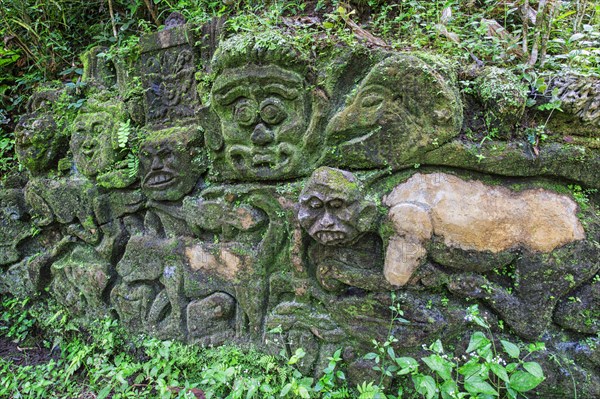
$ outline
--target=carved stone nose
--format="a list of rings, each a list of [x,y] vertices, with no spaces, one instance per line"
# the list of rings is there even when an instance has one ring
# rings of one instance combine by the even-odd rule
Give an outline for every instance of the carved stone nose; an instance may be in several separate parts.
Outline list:
[[[334,219],[327,210],[323,216],[320,222],[323,227],[331,227],[335,224],[335,220]]]
[[[254,144],[263,146],[269,144],[273,141],[274,137],[272,130],[266,127],[263,123],[259,123],[255,128],[251,136],[251,139]]]
[[[159,156],[155,156],[153,159],[151,167],[154,170],[159,170],[163,168],[164,166],[162,161]]]

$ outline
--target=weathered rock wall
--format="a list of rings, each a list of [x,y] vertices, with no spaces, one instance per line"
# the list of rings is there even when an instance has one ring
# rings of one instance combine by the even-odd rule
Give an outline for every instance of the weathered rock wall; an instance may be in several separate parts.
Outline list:
[[[17,130],[17,152],[27,175],[7,180],[0,192],[2,214],[0,230],[0,291],[21,296],[47,292],[84,319],[111,314],[130,329],[194,343],[252,342],[274,352],[305,347],[304,371],[322,369],[331,353],[341,347],[352,375],[367,373],[371,365],[359,356],[371,349],[372,339],[386,340],[390,324],[391,291],[410,324],[392,324],[397,351],[419,356],[422,346],[439,338],[447,345],[464,350],[472,327],[465,318],[468,305],[477,304],[500,338],[545,342],[547,350],[537,355],[549,378],[539,389],[540,397],[569,396],[576,378],[578,397],[599,398],[600,217],[595,190],[600,188],[600,134],[592,83],[572,84],[573,76],[555,80],[569,105],[559,120],[575,120],[586,129],[580,134],[558,122],[543,138],[535,124],[548,118],[525,109],[530,90],[508,71],[486,68],[472,75],[445,60],[424,53],[338,48],[319,56],[295,47],[293,40],[274,33],[230,36],[217,43],[204,30],[178,25],[140,39],[140,57],[135,63],[107,57],[100,48],[85,55],[86,100],[77,102],[71,93],[47,90],[35,95]],[[551,359],[575,360],[568,369]],[[75,112],[64,103],[84,104]]]

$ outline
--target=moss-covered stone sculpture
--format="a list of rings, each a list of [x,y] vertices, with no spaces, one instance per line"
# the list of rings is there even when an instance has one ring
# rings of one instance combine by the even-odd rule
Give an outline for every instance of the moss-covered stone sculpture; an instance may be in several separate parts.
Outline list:
[[[307,355],[297,364],[304,372],[322,371],[338,348],[351,379],[369,378],[373,364],[363,358],[375,339],[384,342],[392,333],[394,353],[423,358],[423,346],[439,340],[462,356],[473,326],[468,322],[467,307],[477,304],[499,339],[545,342],[547,350],[536,354],[549,379],[537,388],[538,397],[573,394],[573,379],[560,371],[555,359],[569,362],[579,398],[600,398],[598,287],[600,279],[599,146],[593,79],[562,78],[553,83],[569,114],[524,107],[542,96],[507,70],[493,69],[471,70],[427,53],[340,47],[317,53],[291,37],[275,32],[234,34],[220,38],[217,31],[196,40],[195,30],[175,15],[163,30],[141,38],[139,63],[117,59],[107,66],[99,48],[85,56],[84,74],[87,86],[79,98],[47,91],[32,98],[30,108],[16,130],[17,154],[28,172],[20,178],[6,179],[0,189],[0,294],[31,295],[46,290],[83,320],[111,314],[130,330],[202,345],[236,342],[256,345],[274,354],[303,347]],[[391,308],[402,311],[406,322],[392,318]],[[132,107],[132,99],[144,96],[144,107]]]

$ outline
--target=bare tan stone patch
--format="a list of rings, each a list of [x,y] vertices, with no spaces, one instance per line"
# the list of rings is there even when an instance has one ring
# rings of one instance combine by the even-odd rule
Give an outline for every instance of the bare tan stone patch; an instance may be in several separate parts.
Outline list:
[[[225,247],[221,247],[217,249],[206,248],[204,245],[198,244],[185,249],[186,256],[188,260],[191,269],[195,271],[204,271],[214,273],[228,280],[235,280],[239,271],[242,269],[244,263],[242,258]]]

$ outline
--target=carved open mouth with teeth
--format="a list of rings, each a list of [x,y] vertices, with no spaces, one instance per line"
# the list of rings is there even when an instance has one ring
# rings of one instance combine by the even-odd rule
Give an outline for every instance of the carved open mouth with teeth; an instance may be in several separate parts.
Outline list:
[[[317,238],[323,243],[326,244],[335,243],[343,241],[346,237],[346,233],[345,233],[341,231],[320,231],[316,233]]]
[[[257,149],[242,145],[236,145],[231,148],[228,154],[231,161],[235,168],[244,173],[248,173],[262,177],[274,177],[282,174],[287,173],[293,158],[293,152],[282,143],[277,146],[269,148],[263,148]]]
[[[172,184],[175,178],[172,174],[168,173],[160,172],[158,173],[154,173],[147,175],[144,184],[146,187],[153,188],[162,189]]]
[[[278,169],[284,167],[289,161],[289,157],[284,153],[282,153],[278,160],[275,155],[267,154],[257,154],[252,157],[252,167],[257,170],[264,169],[270,169],[268,170]]]

